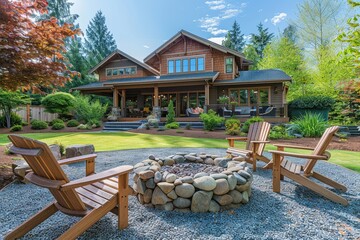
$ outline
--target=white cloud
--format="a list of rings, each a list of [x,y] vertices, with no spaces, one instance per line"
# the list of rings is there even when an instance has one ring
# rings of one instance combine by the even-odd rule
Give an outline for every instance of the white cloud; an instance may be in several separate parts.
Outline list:
[[[285,19],[287,15],[287,14],[282,12],[282,13],[279,14],[274,16],[271,20],[272,24],[275,25],[279,23]]]
[[[258,12],[262,12],[264,10],[262,9],[258,9]]]
[[[268,22],[268,18],[267,17],[264,21],[266,24]]]
[[[205,18],[202,18],[198,20],[200,23],[200,27],[203,28],[210,29],[208,28],[213,28],[219,26],[220,22],[220,18],[218,17],[210,17],[206,16]]]
[[[247,3],[243,2],[245,3],[241,3],[240,6],[240,8],[245,8],[247,5]]]
[[[223,40],[225,40],[225,37],[212,37],[208,39],[208,40],[221,45]]]
[[[219,5],[224,3],[226,1],[224,0],[215,0],[211,1],[206,1],[205,4],[210,5]]]
[[[147,45],[143,45],[143,47],[149,49],[147,48],[151,48]]]
[[[222,19],[226,19],[234,17],[239,13],[239,9],[228,9],[226,10],[225,10],[223,15],[222,18]]]
[[[220,10],[225,8],[226,6],[223,4],[219,5],[210,6],[211,11],[212,10]]]
[[[209,28],[208,27],[207,32],[209,32],[213,35],[218,36],[216,35],[224,34],[228,32],[228,30],[215,28]]]
[[[244,35],[244,38],[245,42],[249,42],[251,39],[252,35],[250,34],[248,35]]]

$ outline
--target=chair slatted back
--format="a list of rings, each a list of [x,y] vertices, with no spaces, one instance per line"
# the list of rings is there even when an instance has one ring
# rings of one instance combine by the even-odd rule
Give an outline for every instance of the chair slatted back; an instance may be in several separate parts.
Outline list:
[[[268,137],[270,132],[271,124],[267,122],[256,122],[252,124],[251,124],[249,128],[249,131],[247,136],[247,140],[246,149],[248,150],[252,150],[252,146],[251,141],[266,141]],[[265,147],[265,143],[261,143],[260,145],[259,143],[259,148],[257,150],[257,155],[262,155]]]
[[[312,153],[314,155],[324,155],[325,152],[328,146],[332,140],[333,136],[335,135],[339,128],[338,126],[334,126],[326,129]],[[318,160],[309,159],[305,165],[304,168],[304,173],[306,174],[310,174],[312,171],[317,161]]]
[[[44,178],[51,180],[55,180],[62,181],[65,183],[69,182],[69,180],[57,161],[47,144],[28,138],[17,135],[8,135],[9,138],[15,147],[22,149],[24,153],[21,154],[25,160],[31,168],[35,175]],[[80,199],[77,193],[73,190],[65,191],[63,192],[57,189],[51,188],[49,190],[60,205],[63,207],[72,210],[83,211],[87,210],[84,204]],[[38,155],[26,155],[26,151],[31,149],[39,149],[41,150]]]

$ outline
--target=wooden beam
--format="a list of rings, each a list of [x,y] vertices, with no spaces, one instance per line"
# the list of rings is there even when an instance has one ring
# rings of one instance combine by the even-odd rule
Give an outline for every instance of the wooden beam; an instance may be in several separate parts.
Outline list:
[[[157,85],[155,86],[154,87],[154,106],[157,107],[159,106],[159,101],[158,97],[159,95],[159,90]]]
[[[205,104],[206,106],[210,105],[210,98],[209,100],[210,97],[209,84],[210,83],[206,82],[205,89]]]
[[[113,90],[113,107],[118,107],[119,105],[119,100],[118,95],[119,97],[118,90],[119,89],[115,88]]]
[[[122,117],[126,117],[126,90],[124,89],[122,89],[121,96],[121,113]]]

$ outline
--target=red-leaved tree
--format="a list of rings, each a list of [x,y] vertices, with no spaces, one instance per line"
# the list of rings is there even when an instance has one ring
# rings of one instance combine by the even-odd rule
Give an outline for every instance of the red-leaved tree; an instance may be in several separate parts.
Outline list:
[[[47,0],[0,0],[0,88],[10,90],[15,90],[20,88],[37,90],[39,86],[48,87],[62,85],[69,80],[71,75],[76,73],[70,71],[66,68],[64,56],[65,51],[64,42],[65,38],[73,36],[81,31],[79,29],[73,30],[71,25],[66,23],[62,26],[59,26],[55,17],[49,20],[35,21],[34,16],[47,12]]]

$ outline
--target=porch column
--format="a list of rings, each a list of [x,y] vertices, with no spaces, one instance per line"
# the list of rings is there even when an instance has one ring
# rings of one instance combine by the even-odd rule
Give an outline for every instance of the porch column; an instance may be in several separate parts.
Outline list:
[[[159,97],[158,99],[159,93],[158,86],[154,86],[154,106],[157,107],[159,106]]]
[[[205,112],[207,112],[209,108],[210,102],[210,91],[209,87],[210,87],[208,82],[206,82],[205,87],[205,108],[206,106]]]
[[[124,89],[122,89],[121,94],[121,113],[122,117],[126,117],[126,90]]]
[[[114,88],[113,91],[113,107],[116,108],[119,106],[119,93],[117,88]]]

